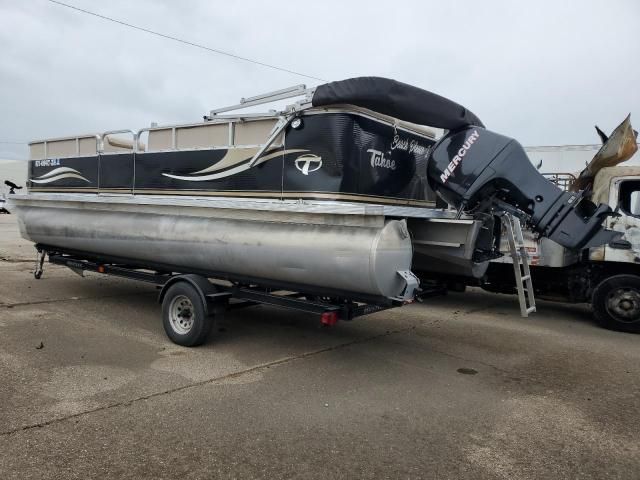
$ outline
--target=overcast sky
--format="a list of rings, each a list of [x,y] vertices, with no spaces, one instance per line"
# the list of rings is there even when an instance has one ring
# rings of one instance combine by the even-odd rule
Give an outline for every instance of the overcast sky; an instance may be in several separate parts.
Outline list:
[[[637,128],[640,124],[640,4],[639,0],[514,2],[510,1],[302,1],[206,1],[114,0],[107,2],[68,0],[70,4],[167,34],[329,80],[365,75],[387,76],[449,97],[475,112],[490,129],[518,139],[523,145],[598,144],[594,124],[610,132],[630,111]],[[212,108],[236,103],[239,98],[300,83],[315,86],[318,82],[207,52],[121,26],[41,0],[0,0],[0,142],[24,142],[34,139],[123,128],[139,129],[153,123],[197,121]],[[27,158],[26,146],[0,143],[0,158]]]

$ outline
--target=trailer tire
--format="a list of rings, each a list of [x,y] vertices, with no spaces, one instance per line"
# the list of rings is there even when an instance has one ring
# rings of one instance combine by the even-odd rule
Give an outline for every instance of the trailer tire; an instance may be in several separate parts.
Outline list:
[[[213,316],[207,314],[207,308],[202,297],[195,287],[186,281],[179,281],[170,286],[163,298],[162,307],[163,326],[168,337],[175,343],[182,346],[189,347],[200,345],[206,341],[214,322]]]
[[[608,329],[633,333],[640,333],[640,277],[635,275],[623,274],[610,277],[602,281],[595,289],[592,298],[592,305],[596,322],[601,326]]]

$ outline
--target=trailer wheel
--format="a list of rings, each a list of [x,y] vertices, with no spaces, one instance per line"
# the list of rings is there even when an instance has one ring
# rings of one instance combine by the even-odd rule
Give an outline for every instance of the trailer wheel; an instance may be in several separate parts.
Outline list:
[[[593,293],[592,304],[597,323],[603,327],[614,330],[635,333],[640,333],[640,276],[624,274],[607,278],[598,285]]]
[[[176,344],[189,347],[200,345],[206,341],[213,324],[213,317],[208,315],[206,306],[198,292],[192,285],[184,281],[180,281],[171,286],[165,294],[162,304],[163,326],[168,337]]]

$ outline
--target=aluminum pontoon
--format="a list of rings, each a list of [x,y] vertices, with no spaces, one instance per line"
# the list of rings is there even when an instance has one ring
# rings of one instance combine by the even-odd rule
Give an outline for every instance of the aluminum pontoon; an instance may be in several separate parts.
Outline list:
[[[22,235],[58,263],[99,271],[98,265],[111,265],[110,271],[153,270],[164,279],[188,273],[228,281],[236,288],[286,289],[310,300],[388,306],[412,300],[418,291],[417,276],[426,271],[480,276],[498,251],[499,215],[505,211],[528,220],[537,232],[573,249],[612,238],[600,225],[610,209],[592,204],[578,193],[563,192],[538,174],[517,142],[489,131],[471,111],[438,95],[395,81],[374,77],[364,77],[329,83],[309,90],[302,85],[242,100],[236,105],[211,111],[200,123],[150,127],[137,131],[123,130],[31,142],[28,193],[11,195],[10,209],[18,215]],[[301,99],[282,110],[263,113],[237,113],[245,108],[294,97]]]

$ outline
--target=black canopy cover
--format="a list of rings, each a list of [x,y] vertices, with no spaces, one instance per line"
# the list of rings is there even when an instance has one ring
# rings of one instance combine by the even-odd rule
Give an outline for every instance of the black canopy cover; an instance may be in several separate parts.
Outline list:
[[[317,87],[312,99],[312,106],[323,106],[339,104],[349,104],[365,108],[406,121],[417,124],[452,130],[471,125],[485,127],[479,118],[466,108],[452,101],[431,92],[397,81],[380,77],[357,77],[349,79],[327,83]]]

